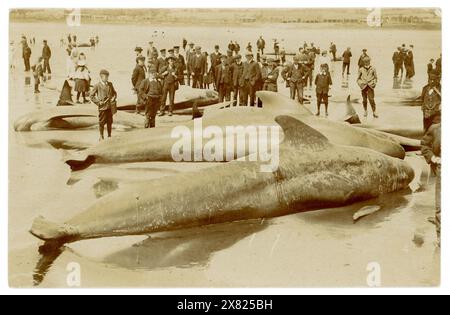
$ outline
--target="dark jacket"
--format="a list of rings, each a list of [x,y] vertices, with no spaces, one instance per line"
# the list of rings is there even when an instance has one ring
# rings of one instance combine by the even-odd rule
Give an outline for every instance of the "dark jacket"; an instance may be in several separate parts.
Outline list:
[[[320,73],[317,75],[315,79],[316,91],[317,94],[328,94],[330,86],[332,85],[332,82],[331,75],[328,73],[324,75]]]
[[[30,58],[32,53],[31,49],[28,45],[24,45],[22,51],[23,54],[22,55],[24,59],[28,59]]]
[[[49,46],[48,45],[44,45],[42,52],[42,57],[45,59],[50,59],[51,57],[51,50]]]
[[[346,64],[350,63],[352,55],[351,51],[348,50],[344,51],[344,52],[342,56],[343,58],[343,63],[347,63]]]
[[[158,72],[160,73],[162,68],[166,66],[167,66],[168,63],[167,63],[166,59],[162,57],[158,57],[157,60],[157,65],[156,63],[157,71]]]
[[[234,87],[243,86],[243,80],[241,83],[241,78],[242,78],[244,67],[244,63],[241,62],[240,64],[234,63],[232,66],[232,71],[233,85]],[[241,84],[242,82],[242,86]]]
[[[433,156],[440,158],[441,156],[441,123],[432,125],[426,133],[421,143],[421,150],[423,155],[427,162],[431,165],[433,170],[436,171],[436,166],[432,160]]]
[[[146,75],[146,70],[145,66],[136,65],[135,70],[134,68],[131,80],[131,81],[135,90],[137,90],[141,82],[145,79]]]
[[[392,59],[393,63],[396,64],[400,65],[404,63],[403,62],[404,57],[403,53],[402,53],[398,51],[394,52]]]
[[[232,69],[227,64],[225,65],[219,64],[221,65],[216,66],[215,71],[216,87],[217,87],[221,84],[231,85],[232,81],[233,81],[232,74]]]
[[[175,63],[177,70],[177,75],[179,79],[180,80],[184,79],[184,72],[186,69],[186,65],[185,58],[180,54],[179,54],[175,62]]]
[[[422,103],[422,108],[424,115],[425,118],[429,118],[438,114],[441,112],[441,87],[439,86],[434,87],[434,88],[429,85],[427,85],[423,88],[421,97]]]
[[[201,55],[194,54],[194,56],[192,56],[192,71],[193,69],[196,73],[204,75],[207,71],[206,66],[207,68],[206,56],[203,54],[199,54]]]
[[[253,61],[249,63],[248,62],[244,63],[243,76],[242,74],[241,81],[248,82],[249,82],[251,86],[254,86],[260,81],[261,77],[261,69],[259,65],[256,61]]]
[[[160,69],[160,76],[162,79],[163,86],[169,85],[178,82],[178,75],[177,77],[178,71],[176,66],[174,66],[171,69],[169,65],[165,66]]]
[[[298,64],[298,65],[297,69],[294,64],[292,64],[284,69],[282,72],[282,76],[285,81],[288,81],[294,83],[302,83],[305,79],[308,72],[308,70],[302,64]]]
[[[148,97],[155,98],[161,97],[162,93],[162,87],[160,82],[156,80],[151,81],[148,79],[144,79],[140,84],[138,88],[138,93],[141,99],[146,100]]]
[[[214,52],[210,54],[210,58],[211,66],[210,71],[213,72],[213,71],[215,72],[216,67],[221,64],[221,58],[222,54],[220,53],[217,54]]]
[[[263,85],[263,90],[266,90],[276,92],[278,91],[277,81],[279,76],[279,71],[277,68],[273,69],[269,67],[264,67],[261,69]]]
[[[117,93],[114,88],[112,83],[110,81],[106,84],[102,83],[104,82],[100,82],[94,86],[90,97],[92,102],[98,106],[99,111],[104,111],[110,109],[111,109],[111,101],[116,99],[117,97]]]

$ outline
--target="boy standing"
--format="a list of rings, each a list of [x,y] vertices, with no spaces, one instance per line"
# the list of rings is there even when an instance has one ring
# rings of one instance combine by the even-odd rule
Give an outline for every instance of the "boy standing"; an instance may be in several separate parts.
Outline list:
[[[44,75],[43,67],[44,58],[40,57],[38,60],[38,63],[32,67],[35,85],[34,83],[34,93],[36,94],[40,93],[39,86],[41,82],[41,77],[45,76]]]
[[[91,94],[91,101],[98,106],[99,114],[99,124],[100,140],[104,140],[104,130],[105,124],[107,127],[107,131],[109,139],[112,135],[113,111],[115,111],[114,107],[117,97],[117,93],[114,88],[112,83],[109,80],[109,72],[106,70],[101,70],[100,73],[101,81],[97,84],[94,87]]]
[[[325,105],[326,116],[328,116],[328,95],[330,87],[332,84],[332,80],[330,75],[328,71],[327,72],[327,67],[325,64],[320,66],[320,73],[316,75],[315,82],[316,86],[317,104],[317,108],[318,110],[316,116],[320,116],[321,105],[322,101]]]
[[[145,118],[146,116],[145,124],[145,128],[156,128],[156,115],[161,102],[162,88],[160,82],[156,78],[156,71],[150,71],[147,79],[142,81],[138,89],[138,93],[140,98],[145,105]]]

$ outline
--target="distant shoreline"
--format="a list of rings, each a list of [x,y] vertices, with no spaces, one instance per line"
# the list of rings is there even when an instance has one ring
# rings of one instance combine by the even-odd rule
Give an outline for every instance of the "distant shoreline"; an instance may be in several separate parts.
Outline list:
[[[297,22],[293,23],[253,22],[247,23],[238,22],[228,24],[227,27],[257,27],[265,25],[275,25],[281,28],[291,28],[300,27],[304,29],[324,29],[329,28],[354,29],[373,29],[378,28],[358,23],[307,23]],[[138,26],[149,25],[174,26],[192,25],[195,23],[177,22],[170,21],[170,22],[159,21],[151,22],[145,20],[136,22],[137,21],[110,20],[104,21],[85,19],[82,24],[93,25],[134,25]],[[439,24],[386,24],[381,27],[382,29],[397,30],[427,30],[438,31],[442,30],[442,26]],[[64,24],[66,20],[62,19],[49,21],[48,19],[30,18],[23,19],[19,18],[11,18],[9,23],[17,23],[28,24],[36,23],[59,24]],[[223,24],[217,22],[199,21],[194,24],[197,26],[223,26]]]

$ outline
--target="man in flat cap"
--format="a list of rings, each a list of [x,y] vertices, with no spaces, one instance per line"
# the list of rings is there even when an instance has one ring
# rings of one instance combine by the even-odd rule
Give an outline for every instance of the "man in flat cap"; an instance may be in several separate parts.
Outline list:
[[[186,57],[187,77],[187,85],[191,86],[191,78],[193,74],[193,61],[195,54],[194,45],[196,45],[192,42],[191,42],[187,45],[189,46],[186,51]]]
[[[43,72],[46,73],[51,74],[50,62],[51,54],[52,56],[51,50],[46,39],[45,41],[44,39],[43,44],[42,54],[43,62]]]
[[[404,55],[401,47],[398,47],[396,51],[394,53],[392,59],[394,66],[394,78],[398,78],[400,73],[401,73],[401,78],[403,75],[403,69]]]
[[[210,54],[210,72],[213,78],[215,86],[215,88],[218,92],[218,88],[216,84],[216,79],[215,75],[217,66],[219,66],[221,63],[221,58],[222,54],[220,53],[220,49],[219,45],[215,45],[214,50],[215,51]]]
[[[140,108],[143,104],[143,103],[140,98],[138,91],[138,89],[142,81],[146,79],[147,69],[145,65],[145,57],[140,55],[137,59],[137,63],[134,69],[132,74],[131,81],[133,86],[133,90],[136,92],[137,96],[136,109],[136,113],[139,114],[140,112]]]
[[[375,68],[371,64],[371,60],[368,56],[363,59],[364,67],[360,68],[359,71],[357,81],[358,84],[361,89],[363,100],[363,104],[365,112],[364,117],[368,117],[368,100],[372,108],[374,118],[379,118],[376,111],[375,94],[375,89],[378,81],[377,72]]]
[[[140,97],[142,101],[145,106],[145,116],[146,118],[144,128],[156,128],[156,116],[161,104],[162,88],[161,83],[157,79],[157,73],[153,70],[148,73],[148,78],[141,82],[138,91]]]
[[[167,96],[169,96],[169,116],[173,116],[173,111],[175,96],[175,91],[179,88],[178,81],[178,72],[175,63],[175,57],[171,56],[167,58],[167,65],[162,67],[159,74],[162,79],[162,95],[160,111],[160,116],[164,116],[166,107]]]
[[[220,104],[223,100],[230,101],[232,81],[232,68],[228,65],[227,60],[227,56],[222,55],[220,59],[221,59],[221,64],[217,65],[215,69],[215,83],[217,90],[219,93],[219,100]]]
[[[206,66],[207,68],[207,63],[206,58],[204,54],[202,54],[201,48],[202,47],[199,46],[195,47],[195,53],[192,59],[193,81],[192,87],[195,88],[203,88],[203,78],[207,71]]]
[[[244,100],[244,94],[245,96],[244,87],[244,80],[242,80],[244,68],[244,64],[242,61],[242,57],[241,55],[237,55],[234,57],[235,61],[232,66],[232,75],[233,81],[232,79],[233,89],[233,104],[236,105],[243,106],[247,104]],[[237,101],[238,99],[239,97],[239,101]]]
[[[156,71],[159,73],[162,71],[160,71],[163,67],[167,66],[167,62],[166,49],[161,49],[160,51],[160,55],[157,60],[157,67]]]
[[[104,140],[104,129],[106,124],[107,132],[109,139],[112,135],[112,131],[113,117],[117,109],[116,105],[117,93],[113,85],[109,80],[109,72],[106,70],[101,70],[100,75],[101,81],[93,87],[91,94],[90,92],[91,101],[98,106],[99,114],[99,124],[100,140]]]
[[[243,97],[245,104],[243,105],[247,105],[248,99],[250,99],[250,106],[255,106],[256,98],[256,93],[258,86],[258,84],[261,78],[261,70],[259,65],[254,59],[254,55],[250,52],[246,52],[246,62],[244,65],[243,74],[241,80],[244,87],[243,91],[244,93]]]
[[[287,83],[290,89],[290,98],[295,100],[297,96],[297,98],[299,103],[303,105],[304,100],[303,95],[305,85],[309,70],[304,64],[300,63],[300,56],[294,56],[293,64],[286,67],[282,72],[282,77]]]
[[[174,49],[175,65],[177,68],[177,73],[178,81],[180,85],[185,85],[184,73],[186,69],[186,65],[185,58],[178,52],[180,52],[180,48],[179,46],[175,46]]]

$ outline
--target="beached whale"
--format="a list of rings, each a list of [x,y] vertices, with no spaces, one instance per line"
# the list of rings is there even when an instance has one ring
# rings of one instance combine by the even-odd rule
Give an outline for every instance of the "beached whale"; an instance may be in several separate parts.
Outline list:
[[[243,129],[236,128],[231,132],[233,138],[242,137],[251,138],[252,134],[248,132],[248,128],[269,126],[273,125],[274,118],[281,114],[291,115],[324,134],[333,144],[366,147],[385,154],[402,159],[405,157],[405,150],[398,142],[388,137],[377,135],[362,128],[356,128],[347,123],[333,121],[317,117],[304,107],[300,106],[297,102],[273,92],[261,91],[257,93],[262,102],[264,108],[245,107],[235,107],[221,108],[220,104],[205,113],[204,117],[187,123],[147,130],[136,130],[118,135],[84,151],[65,156],[65,162],[74,170],[83,169],[93,164],[160,161],[174,162],[172,149],[180,142],[180,138],[171,136],[174,128],[185,127],[186,131],[192,135],[199,131],[201,132],[209,128],[219,128],[222,135],[226,135],[231,127],[243,126]],[[254,153],[249,145],[243,151],[238,148],[238,140],[230,145],[222,148],[223,156],[231,152],[235,153],[232,159],[236,159]],[[190,158],[183,161],[206,161],[193,158],[201,155],[208,142],[206,138],[200,145],[192,139],[192,147],[183,149],[191,152]],[[230,161],[224,157],[223,161]]]
[[[90,128],[98,125],[98,111],[95,105],[84,105],[82,106],[61,106],[35,111],[27,114],[21,117],[14,122],[14,131],[36,131],[60,129],[79,129]],[[144,124],[144,118],[143,116],[122,112],[118,112],[114,116],[114,127],[137,128],[143,128]]]
[[[282,127],[286,139],[279,149],[279,167],[271,172],[261,172],[262,162],[235,161],[197,172],[177,175],[134,185],[116,191],[100,199],[85,211],[62,224],[53,223],[41,217],[36,218],[29,232],[38,238],[47,241],[54,241],[62,244],[87,239],[146,234],[228,222],[259,218],[268,218],[322,208],[342,206],[407,188],[414,177],[414,171],[406,162],[368,149],[333,145],[320,133],[303,123],[289,116],[278,116],[275,121]]]

